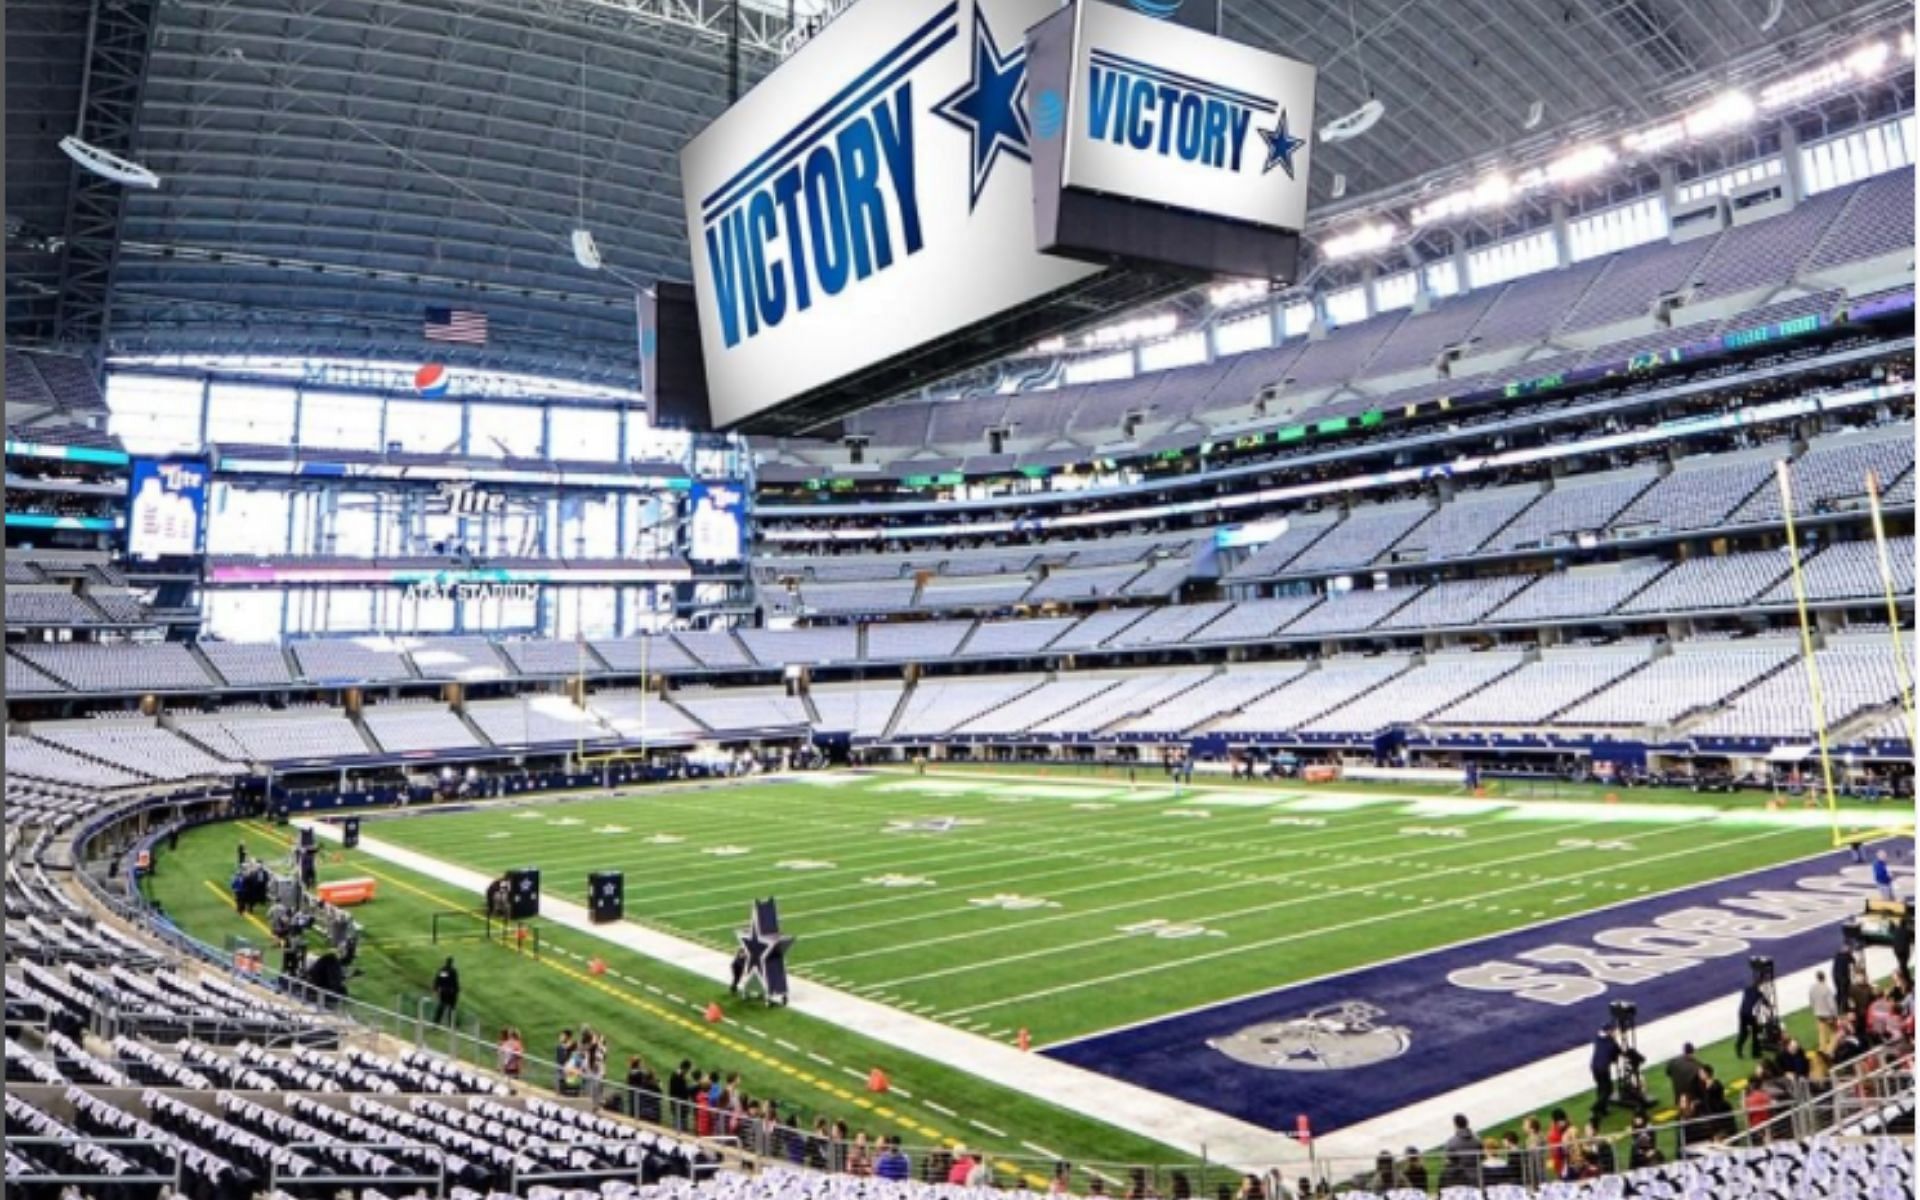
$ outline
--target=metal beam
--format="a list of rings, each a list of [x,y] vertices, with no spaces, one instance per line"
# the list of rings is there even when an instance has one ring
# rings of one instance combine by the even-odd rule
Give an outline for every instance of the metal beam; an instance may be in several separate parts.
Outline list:
[[[126,202],[126,187],[74,165],[70,166],[71,182],[55,328],[55,343],[83,355],[98,371],[104,354],[113,282],[118,263],[121,220]],[[134,161],[138,161],[140,104],[146,79],[159,0],[95,0],[91,15],[78,131],[80,138],[95,147]]]

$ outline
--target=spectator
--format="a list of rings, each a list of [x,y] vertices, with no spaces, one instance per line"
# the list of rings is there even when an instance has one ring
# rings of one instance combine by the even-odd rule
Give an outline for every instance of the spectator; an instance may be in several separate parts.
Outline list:
[[[873,1164],[867,1134],[863,1131],[856,1135],[848,1150],[846,1172],[854,1177],[866,1177],[872,1174]]]
[[[1612,1143],[1601,1136],[1596,1124],[1590,1122],[1584,1128],[1582,1134],[1583,1152],[1592,1164],[1596,1166],[1600,1175],[1611,1175],[1617,1170],[1616,1157]]]
[[[1408,1187],[1424,1193],[1429,1189],[1429,1175],[1419,1151],[1413,1147],[1407,1147],[1402,1162],[1402,1173],[1406,1179]]]
[[[1773,1132],[1767,1128],[1773,1114],[1773,1098],[1770,1090],[1767,1072],[1764,1064],[1758,1064],[1749,1078],[1743,1101],[1748,1130],[1760,1141],[1770,1140]]]
[[[1530,1188],[1538,1188],[1548,1180],[1546,1138],[1538,1117],[1529,1114],[1522,1122],[1522,1138],[1524,1158],[1521,1163],[1523,1185]]]
[[[1443,1148],[1443,1162],[1440,1180],[1440,1188],[1474,1186],[1477,1182],[1477,1169],[1480,1150],[1480,1144],[1464,1114],[1456,1114],[1453,1118],[1453,1131]]]
[[[713,1073],[702,1073],[694,1090],[693,1103],[694,1130],[696,1137],[703,1139],[714,1136],[713,1120],[714,1112],[714,1096],[717,1082]]]
[[[572,1029],[562,1029],[558,1035],[554,1051],[555,1085],[556,1091],[560,1088],[567,1065],[572,1059],[575,1047]]]
[[[946,1182],[955,1186],[966,1186],[973,1167],[972,1157],[968,1149],[963,1146],[955,1149],[953,1161],[949,1169]]]
[[[876,1161],[874,1174],[879,1178],[891,1181],[905,1181],[911,1177],[911,1161],[902,1150],[898,1136],[888,1139],[885,1149]],[[1060,1170],[1056,1172],[1056,1179],[1060,1178],[1067,1169],[1066,1164],[1060,1164]]]
[[[1629,1156],[1629,1169],[1637,1169],[1662,1164],[1665,1156],[1660,1152],[1656,1135],[1645,1115],[1637,1113],[1632,1120]]]
[[[501,1074],[517,1082],[520,1078],[523,1069],[524,1047],[519,1031],[513,1027],[504,1027],[500,1034],[497,1050],[497,1065]]]
[[[661,1118],[659,1090],[660,1086],[658,1079],[639,1055],[630,1056],[625,1081],[627,1091],[629,1115],[636,1119],[658,1124]]]
[[[1702,1065],[1697,1057],[1694,1045],[1690,1042],[1683,1044],[1682,1054],[1666,1066],[1665,1073],[1671,1087],[1676,1107],[1681,1103],[1682,1097],[1696,1094]]]
[[[1815,980],[1810,989],[1809,1000],[1818,1028],[1817,1048],[1823,1053],[1828,1053],[1832,1047],[1839,1010],[1835,989],[1828,981],[1825,972],[1816,972]]]
[[[685,1133],[690,1125],[689,1102],[692,1090],[691,1063],[687,1060],[682,1060],[675,1071],[670,1075],[667,1085],[667,1095],[669,1106],[669,1123],[675,1131]]]
[[[1380,1193],[1406,1188],[1407,1184],[1404,1176],[1399,1170],[1391,1152],[1383,1149],[1377,1157],[1374,1171],[1369,1182],[1370,1190]]]
[[[1550,1180],[1561,1180],[1569,1177],[1569,1150],[1568,1143],[1571,1137],[1570,1120],[1564,1110],[1557,1108],[1552,1111],[1550,1124],[1546,1135],[1547,1153],[1547,1175]]]
[[[1508,1155],[1506,1144],[1499,1139],[1488,1137],[1481,1143],[1480,1184],[1482,1188],[1490,1188],[1496,1185],[1519,1185],[1521,1175],[1519,1163]]]
[[[1807,1052],[1795,1038],[1790,1036],[1785,1038],[1773,1058],[1771,1065],[1771,1074],[1783,1081],[1809,1079],[1811,1066]]]
[[[1702,1064],[1699,1074],[1700,1103],[1699,1108],[1700,1115],[1707,1120],[1706,1135],[1717,1141],[1729,1139],[1737,1133],[1732,1107],[1727,1098],[1724,1087],[1716,1077],[1710,1065]]]
[[[1837,1066],[1852,1062],[1866,1053],[1866,1044],[1860,1036],[1855,1018],[1849,1014],[1844,1014],[1840,1017],[1835,1041],[1830,1057],[1830,1066]]]
[[[1265,1187],[1257,1175],[1249,1174],[1244,1177],[1237,1195],[1237,1200],[1266,1200]]]
[[[971,1189],[991,1189],[994,1185],[992,1170],[985,1153],[975,1156],[965,1181],[966,1186]]]

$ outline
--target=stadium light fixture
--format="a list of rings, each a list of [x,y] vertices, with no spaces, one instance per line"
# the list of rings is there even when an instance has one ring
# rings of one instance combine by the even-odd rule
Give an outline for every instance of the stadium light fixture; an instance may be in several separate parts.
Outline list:
[[[1742,127],[1753,122],[1758,110],[1757,105],[1751,97],[1739,90],[1730,90],[1722,93],[1704,107],[1683,119],[1687,136],[1698,138]]]
[[[1269,288],[1264,280],[1246,279],[1217,284],[1208,290],[1208,301],[1213,308],[1224,308],[1267,295]]]
[[[1912,31],[1907,31],[1902,33],[1900,40],[1900,54],[1907,59],[1912,61],[1915,57],[1915,40]]]
[[[1093,330],[1082,339],[1082,348],[1100,348],[1129,345],[1170,335],[1178,329],[1178,318],[1172,314],[1159,314],[1122,321]]]
[[[1858,78],[1866,79],[1878,74],[1886,65],[1892,56],[1891,48],[1883,41],[1873,41],[1855,50],[1845,58],[1845,66]]]
[[[160,178],[146,167],[91,145],[74,135],[67,135],[57,145],[73,161],[85,170],[125,186],[156,189],[160,186]]]
[[[1320,246],[1322,255],[1331,262],[1379,251],[1391,245],[1400,232],[1392,223],[1383,221],[1356,227],[1330,238]]]
[[[1589,178],[1606,170],[1616,162],[1618,157],[1614,150],[1603,144],[1595,143],[1569,152],[1550,162],[1545,169],[1545,178],[1549,183],[1564,184]]]

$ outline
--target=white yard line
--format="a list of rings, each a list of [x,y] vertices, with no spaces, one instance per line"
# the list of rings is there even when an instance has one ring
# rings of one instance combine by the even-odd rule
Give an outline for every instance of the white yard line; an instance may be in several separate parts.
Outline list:
[[[1391,922],[1410,915],[1423,914],[1463,904],[1467,898],[1440,901],[1325,927],[1239,945],[1163,963],[1121,971],[949,1011],[947,1017],[965,1015],[1175,969],[1183,969],[1198,963],[1339,932]],[[1661,855],[1639,858],[1636,865],[1662,861],[1700,852],[1696,846]],[[1734,845],[1797,831],[1774,830],[1721,844]],[[1529,883],[1482,894],[1478,898],[1529,890],[1546,885]],[[1568,876],[1568,880],[1615,869],[1610,865]]]
[[[931,979],[942,978],[1129,940],[1138,935],[1120,932],[1056,946],[1042,947],[996,958],[975,960],[948,967],[876,983],[870,986],[894,988]],[[1183,918],[1186,923],[1199,924],[1237,919],[1352,895],[1378,895],[1384,881],[1353,887],[1295,896],[1240,909]],[[1565,850],[1532,851],[1506,859],[1422,873],[1418,879],[1427,880],[1480,873],[1487,868],[1506,863],[1531,861],[1550,856],[1565,856]],[[1433,851],[1476,849],[1504,841],[1536,839],[1538,831],[1528,831],[1472,843],[1450,843]],[[1296,873],[1286,881],[1295,882],[1316,870],[1347,868],[1357,864],[1341,863]],[[1399,861],[1404,855],[1360,864],[1373,865]],[[1015,930],[1041,921],[1032,921],[1006,927]],[[1547,881],[1528,883],[1527,887],[1548,886]],[[1475,897],[1448,902],[1459,905]],[[973,1011],[959,1008],[955,1013]]]
[[[802,979],[792,981],[793,1008],[901,1051],[934,1061],[1018,1093],[1197,1156],[1204,1152],[1226,1163],[1304,1163],[1306,1153],[1291,1138],[1215,1112],[931,1020]],[[583,905],[543,896],[543,920],[717,982],[727,978],[731,955],[665,933],[625,923],[595,925]],[[409,849],[363,836],[361,852],[479,896],[491,881],[484,873],[462,868]],[[302,817],[295,824],[317,829],[320,837],[338,842],[339,827]],[[953,1112],[921,1099],[920,1104],[952,1118]]]
[[[1176,903],[1191,897],[1234,888],[1271,884],[1318,871],[1336,869],[1380,861],[1352,857],[1340,862],[1274,875],[1237,875],[1226,883],[1174,893],[1162,893],[1100,908],[1057,914],[1049,917],[991,929],[903,943],[816,960],[816,966],[905,951],[943,942],[980,936],[1152,902]],[[1218,871],[1193,870],[1183,865],[1172,865],[1164,870],[1108,879],[1078,887],[1047,891],[1046,899],[1119,887],[1135,887],[1151,881],[1198,873],[1217,875]],[[811,941],[905,923],[913,924],[974,910],[957,908],[943,913],[919,913],[861,925],[833,928],[809,933]],[[1396,833],[1377,838],[1359,839],[1316,850],[1300,850],[1292,853],[1318,856],[1327,850],[1404,840]],[[1082,873],[1088,868],[1083,864],[1057,871],[1026,874],[1007,881],[1006,886],[1028,890],[1031,881],[1060,873]],[[1227,861],[1233,864],[1258,862],[1287,852],[1283,848]],[[941,887],[919,891],[913,899],[960,891],[974,891],[978,887]],[[1141,864],[1152,862],[1151,858],[1142,858]]]

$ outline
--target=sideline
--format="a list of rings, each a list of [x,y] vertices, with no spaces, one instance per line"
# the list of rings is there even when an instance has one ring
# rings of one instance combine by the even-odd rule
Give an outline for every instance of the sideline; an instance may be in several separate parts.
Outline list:
[[[792,1005],[800,1011],[888,1045],[1190,1154],[1241,1168],[1298,1167],[1307,1163],[1307,1150],[1290,1137],[1129,1084],[816,983],[792,980]],[[716,981],[726,979],[731,955],[628,922],[595,926],[583,905],[543,896],[541,919]],[[484,875],[362,834],[358,849],[363,853],[481,896],[491,880]],[[317,837],[338,843],[341,829],[322,819],[295,818],[295,827],[315,829]]]

